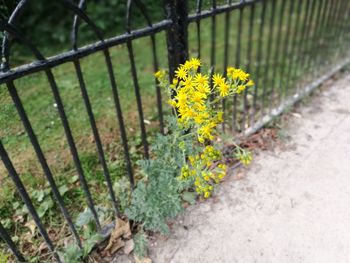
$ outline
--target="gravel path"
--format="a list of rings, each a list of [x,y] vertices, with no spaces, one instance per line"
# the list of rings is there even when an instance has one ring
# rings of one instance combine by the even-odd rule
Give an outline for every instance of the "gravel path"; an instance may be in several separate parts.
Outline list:
[[[176,220],[173,233],[169,238],[159,237],[150,247],[150,256],[155,263],[203,263],[266,262],[270,263],[293,262],[327,263],[332,262],[350,262],[350,75],[347,75],[321,91],[291,117],[288,126],[283,132],[286,139],[285,147],[276,147],[272,150],[258,153],[250,167],[237,172],[223,183],[217,197],[190,207],[183,216]],[[238,172],[245,177],[237,180]]]

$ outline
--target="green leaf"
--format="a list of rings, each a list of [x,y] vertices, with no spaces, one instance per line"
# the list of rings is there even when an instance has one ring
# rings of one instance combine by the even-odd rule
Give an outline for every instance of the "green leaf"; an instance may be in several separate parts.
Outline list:
[[[53,206],[53,202],[51,198],[46,199],[44,202],[42,202],[37,211],[40,218],[42,218]]]
[[[12,224],[12,220],[8,218],[1,221],[1,222],[4,227],[4,228],[9,229],[11,228]]]
[[[187,191],[182,194],[182,199],[192,205],[196,203],[196,193],[194,192],[189,192]]]
[[[76,224],[79,227],[84,227],[82,226],[89,224],[92,220],[93,222],[93,215],[89,208],[85,208],[85,210],[81,213],[78,216]]]
[[[68,185],[63,185],[59,187],[59,191],[62,197],[63,196],[69,191],[69,190],[67,186]]]
[[[136,255],[140,258],[144,258],[147,254],[148,240],[146,235],[143,230],[140,230],[134,237],[134,251]]]
[[[99,234],[94,234],[91,236],[86,240],[85,241],[83,248],[83,257],[84,257],[88,256],[90,252],[91,252],[93,248],[98,242],[102,240],[102,236]]]
[[[74,176],[69,179],[69,183],[73,184],[74,183],[78,181],[78,176],[76,175]]]
[[[74,263],[78,263],[83,262],[83,251],[75,244],[68,244],[65,249],[64,252],[58,252],[60,256],[60,257],[64,259],[64,262]]]

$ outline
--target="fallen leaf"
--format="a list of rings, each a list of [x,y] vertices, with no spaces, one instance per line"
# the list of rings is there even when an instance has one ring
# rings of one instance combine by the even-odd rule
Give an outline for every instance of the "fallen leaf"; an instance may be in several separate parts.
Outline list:
[[[114,254],[121,248],[125,246],[125,242],[120,238],[115,242],[114,242],[110,248],[109,247],[110,254]]]
[[[35,231],[36,227],[34,220],[32,220],[27,222],[26,221],[25,225],[28,229],[29,228],[31,235],[33,236],[35,235]]]
[[[105,250],[109,251],[112,255],[113,254],[119,249],[125,245],[125,243],[122,239],[122,238],[127,239],[131,238],[132,234],[131,235],[130,225],[128,221],[126,222],[118,218],[114,229],[109,240],[109,242]]]

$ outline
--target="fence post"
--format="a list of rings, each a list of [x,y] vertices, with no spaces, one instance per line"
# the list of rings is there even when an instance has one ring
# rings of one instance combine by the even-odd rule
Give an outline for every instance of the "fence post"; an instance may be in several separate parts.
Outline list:
[[[164,0],[165,12],[168,19],[172,20],[172,25],[167,31],[167,47],[168,51],[169,71],[170,78],[172,79],[174,75],[174,72],[178,65],[184,63],[188,58],[188,15],[187,0]]]

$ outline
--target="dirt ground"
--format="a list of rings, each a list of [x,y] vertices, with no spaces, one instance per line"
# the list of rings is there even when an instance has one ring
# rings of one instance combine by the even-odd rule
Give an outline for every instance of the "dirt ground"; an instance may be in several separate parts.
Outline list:
[[[183,215],[176,220],[170,237],[159,236],[150,243],[150,258],[156,263],[204,263],[265,262],[270,263],[293,262],[326,262],[350,262],[350,73],[319,91],[300,107],[292,110],[287,126],[278,131],[283,143],[269,150],[256,153],[254,161],[251,166],[236,170],[227,178],[214,198],[189,207]]]

